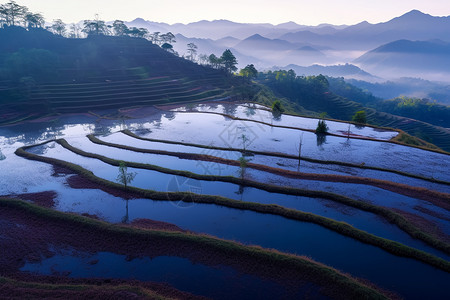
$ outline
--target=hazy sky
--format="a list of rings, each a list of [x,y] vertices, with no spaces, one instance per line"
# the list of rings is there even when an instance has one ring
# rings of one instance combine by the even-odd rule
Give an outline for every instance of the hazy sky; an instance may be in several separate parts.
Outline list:
[[[238,22],[255,23],[271,23],[276,24],[291,21],[304,25],[316,25],[321,23],[342,24],[354,24],[366,20],[372,23],[385,22],[392,18],[403,14],[413,9],[417,9],[429,14],[437,16],[450,16],[450,0],[310,0],[126,0],[122,1],[102,0],[15,0],[19,4],[27,6],[31,11],[43,13],[48,22],[59,17],[68,23],[86,19],[92,19],[97,12],[101,18],[108,21],[116,19],[130,21],[138,17],[153,21],[171,23],[187,23],[202,20],[227,19]],[[9,1],[0,0],[2,4]]]

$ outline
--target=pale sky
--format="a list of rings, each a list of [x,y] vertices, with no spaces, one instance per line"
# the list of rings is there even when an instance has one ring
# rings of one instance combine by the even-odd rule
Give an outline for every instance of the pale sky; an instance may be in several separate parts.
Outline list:
[[[328,23],[338,25],[345,24],[350,25],[365,21],[372,23],[384,22],[414,9],[436,16],[450,16],[450,0],[310,0],[125,0],[119,1],[97,0],[15,0],[19,4],[27,6],[32,12],[41,12],[48,22],[60,17],[65,23],[77,22],[81,20],[94,18],[94,14],[99,14],[100,18],[107,21],[118,19],[130,21],[138,17],[151,21],[172,23],[187,23],[202,20],[208,20],[225,19],[237,22],[248,23],[268,23],[277,24],[289,21],[293,21],[302,25],[317,25],[321,23]],[[9,1],[0,0],[1,5]]]

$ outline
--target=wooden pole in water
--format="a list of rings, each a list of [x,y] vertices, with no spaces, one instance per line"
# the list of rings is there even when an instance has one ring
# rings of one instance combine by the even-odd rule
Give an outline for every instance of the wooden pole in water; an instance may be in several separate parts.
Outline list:
[[[303,134],[302,132],[300,139],[299,146],[298,163],[298,172],[300,172],[300,166],[301,158],[302,142],[303,138]]]

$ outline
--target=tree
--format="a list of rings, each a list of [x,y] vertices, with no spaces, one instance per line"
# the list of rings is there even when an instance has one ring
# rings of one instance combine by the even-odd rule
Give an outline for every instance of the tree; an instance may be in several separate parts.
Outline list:
[[[57,19],[55,20],[54,20],[52,25],[51,27],[54,32],[55,33],[61,36],[64,36],[66,32],[66,25],[61,19]]]
[[[98,15],[96,15],[94,20],[85,20],[84,23],[84,27],[82,31],[88,35],[107,35],[109,32],[108,26],[106,25],[105,21],[99,19]]]
[[[187,50],[188,54],[187,58],[192,61],[195,61],[195,59],[197,52],[198,47],[194,43],[190,43],[188,44],[187,45]]]
[[[148,30],[144,28],[131,27],[127,32],[130,36],[140,38],[145,38],[148,34]]]
[[[198,56],[198,60],[199,64],[203,65],[207,65],[209,63],[209,59],[208,55],[204,54],[201,54]]]
[[[116,36],[124,36],[128,35],[128,31],[129,29],[127,25],[121,20],[115,20],[112,25],[113,31]]]
[[[222,63],[221,59],[214,54],[211,54],[208,59],[209,59],[209,62],[210,66],[216,69],[220,68]]]
[[[167,51],[172,53],[174,52],[173,47],[172,45],[168,43],[164,43],[161,47],[163,49]]]
[[[324,135],[328,133],[328,127],[325,122],[324,120],[319,120],[318,123],[315,133],[318,135]]]
[[[244,68],[240,70],[239,75],[248,78],[256,78],[258,74],[258,72],[254,66],[255,65],[251,64],[249,65],[248,65]]]
[[[116,181],[122,184],[127,188],[127,185],[133,181],[136,175],[137,174],[133,172],[129,173],[127,171],[127,167],[125,163],[126,162],[121,161],[119,164],[119,173],[116,179]]]
[[[242,180],[244,180],[245,176],[246,170],[247,169],[249,160],[244,157],[246,156],[242,156],[239,158],[240,168],[240,175]]]
[[[226,49],[223,53],[221,57],[222,62],[226,71],[230,73],[236,71],[237,69],[236,64],[237,66],[237,62],[236,58],[229,49]]]
[[[153,33],[149,35],[150,40],[154,43],[158,45],[159,45],[161,39],[160,38],[160,32],[153,32]]]
[[[243,134],[238,138],[242,140],[243,148],[243,152],[245,155],[246,151],[247,142],[249,142],[249,138],[244,134]]]
[[[70,25],[70,32],[69,37],[72,38],[81,38],[81,35],[82,31],[80,26],[74,23]]]
[[[281,103],[280,100],[275,100],[272,105],[272,112],[274,115],[278,115],[278,116],[282,114],[284,112],[284,108],[283,108]]]
[[[367,120],[366,112],[363,110],[361,111],[357,111],[353,117],[352,116],[352,121],[357,123],[360,124],[366,124]]]
[[[162,43],[166,43],[171,44],[176,42],[176,39],[174,35],[170,32],[167,33],[160,36],[160,38]]]
[[[15,1],[11,1],[5,4],[1,5],[0,6],[0,11],[2,22],[2,24],[4,24],[8,26],[15,26],[19,24],[21,19],[23,20],[28,11],[27,7],[19,5]]]
[[[38,13],[36,14],[31,13],[27,13],[24,18],[25,24],[26,22],[26,27],[30,29],[31,28],[41,28],[44,26],[45,22],[45,21],[42,15]]]

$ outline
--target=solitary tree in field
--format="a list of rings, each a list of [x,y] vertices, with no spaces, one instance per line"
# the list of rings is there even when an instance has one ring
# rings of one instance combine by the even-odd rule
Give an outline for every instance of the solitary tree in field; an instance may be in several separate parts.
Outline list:
[[[249,138],[244,134],[243,134],[238,138],[242,140],[243,150],[244,155],[246,153],[246,149],[247,143],[249,140]]]
[[[281,116],[284,111],[284,109],[280,101],[281,100],[275,100],[272,105],[272,113],[274,120],[278,120],[278,122],[281,118]]]
[[[280,114],[284,112],[284,109],[282,105],[280,100],[275,100],[272,105],[272,112],[275,114]]]
[[[246,171],[247,169],[249,160],[244,157],[246,156],[242,156],[239,158],[240,166],[240,175],[242,180],[244,180]]]
[[[127,185],[133,181],[136,175],[136,173],[132,172],[127,172],[127,167],[125,163],[126,162],[121,161],[119,165],[119,173],[116,179],[116,181],[122,184],[127,188]]]
[[[319,120],[318,123],[315,133],[318,135],[324,135],[328,133],[328,127],[325,122],[324,120]]]
[[[359,124],[366,124],[367,120],[366,112],[363,110],[361,111],[357,111],[353,117],[352,116],[352,121],[353,121]]]

